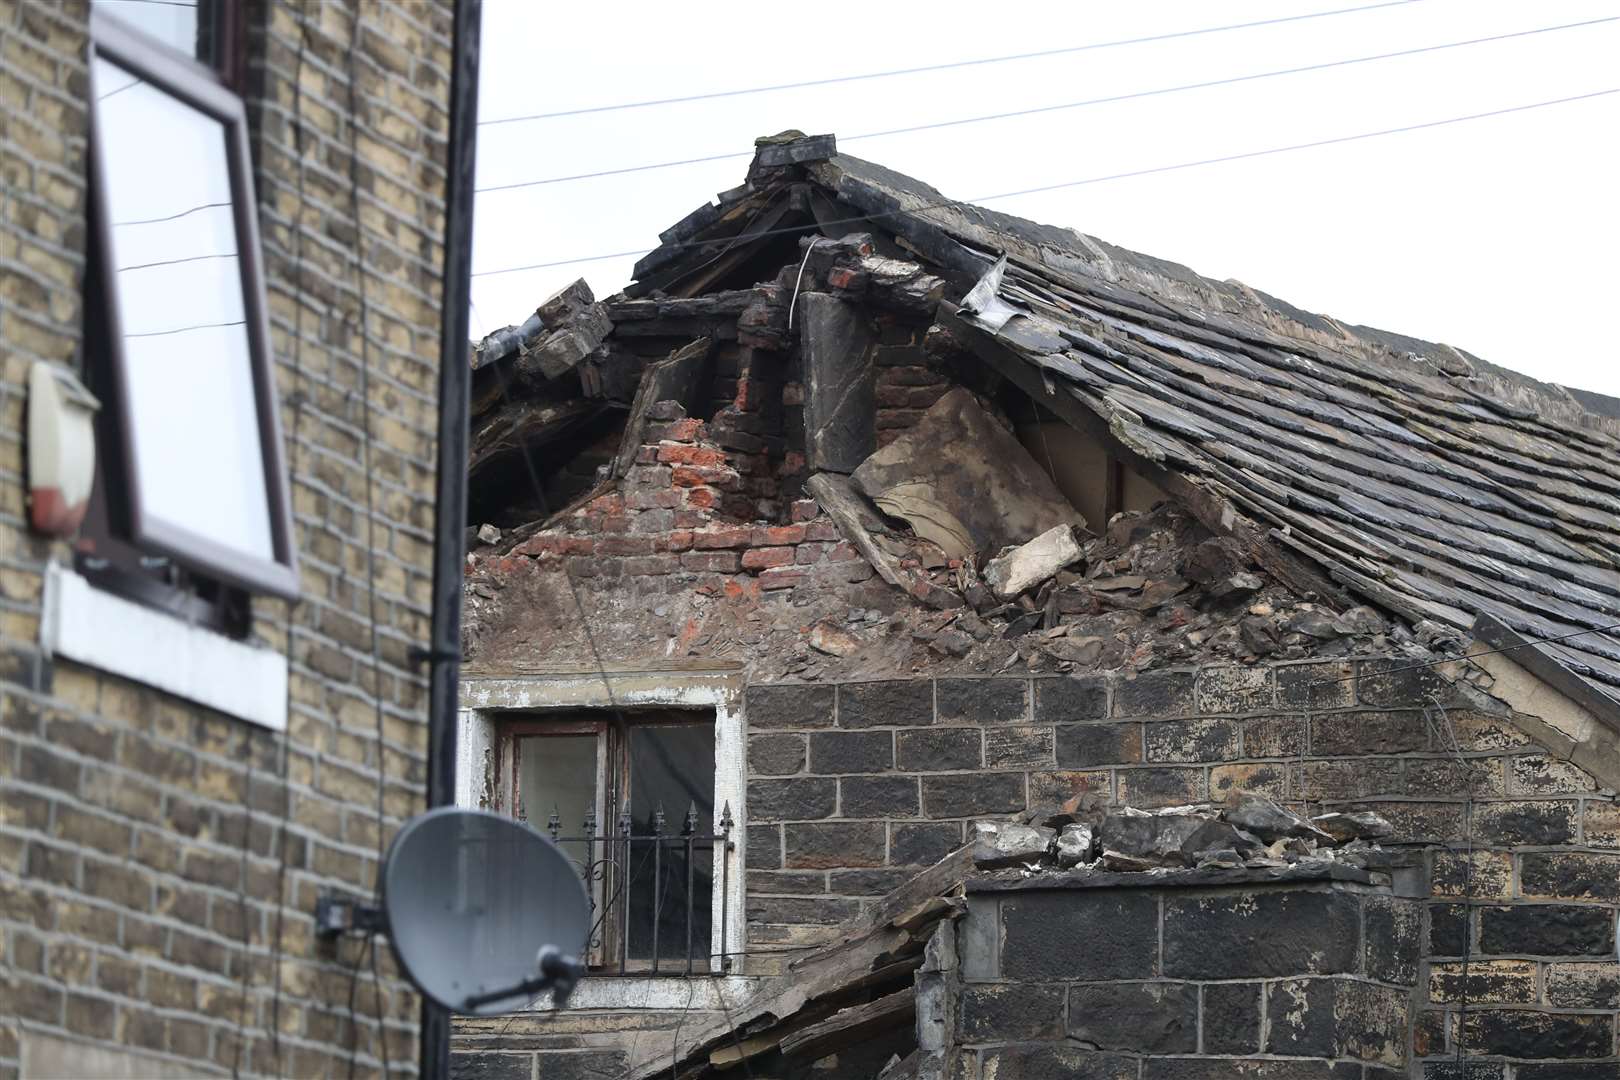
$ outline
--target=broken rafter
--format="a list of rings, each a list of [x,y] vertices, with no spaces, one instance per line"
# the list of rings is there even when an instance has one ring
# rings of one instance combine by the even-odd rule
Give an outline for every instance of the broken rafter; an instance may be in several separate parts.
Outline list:
[[[916,1012],[916,1001],[910,986],[867,1003],[850,1007],[783,1039],[780,1044],[781,1053],[787,1057],[815,1061],[888,1031],[913,1023]]]
[[[469,439],[469,477],[474,478],[494,460],[509,454],[521,452],[555,441],[596,416],[607,407],[602,402],[586,400],[550,401],[509,401],[476,427]]]
[[[963,848],[921,873],[880,901],[876,910],[851,925],[849,935],[795,961],[787,974],[762,979],[752,999],[730,1005],[727,1015],[687,1026],[672,1054],[669,1048],[645,1051],[630,1063],[628,1080],[649,1080],[662,1075],[699,1076],[723,1062],[740,1062],[776,1048],[802,1029],[808,1033],[807,1016],[819,1021],[854,995],[883,987],[910,976],[922,962],[924,944],[942,922],[962,915],[962,901],[927,904],[928,898],[958,892],[971,865],[969,849]]]
[[[673,352],[668,358],[650,365],[644,371],[632,402],[618,452],[615,458],[610,479],[622,478],[634,463],[646,430],[648,409],[659,401],[676,401],[689,411],[696,405],[697,396],[705,380],[707,365],[712,349],[712,340],[704,336]]]
[[[791,1017],[762,1031],[719,1045],[709,1053],[708,1064],[717,1069],[728,1069],[746,1060],[752,1060],[777,1050],[790,1055],[788,1044],[811,1034],[859,1006],[849,1007],[839,1011],[837,1002],[869,990],[891,989],[889,997],[910,996],[912,976],[923,963],[923,953],[915,953],[856,978],[826,1000],[811,1003]],[[948,905],[935,914],[929,925],[949,913]],[[892,990],[903,983],[904,989]]]
[[[874,541],[873,536],[887,531],[876,511],[870,508],[864,497],[857,493],[849,477],[831,473],[818,473],[805,481],[805,488],[832,520],[846,540],[866,559],[885,582],[906,591],[910,587],[897,559],[889,555]]]
[[[642,298],[660,290],[682,299],[695,298],[712,288],[723,277],[756,253],[760,245],[778,238],[774,231],[782,224],[784,218],[806,200],[797,196],[805,184],[777,184],[733,205],[698,235],[677,243],[664,245],[641,260],[633,270],[634,283],[623,291],[628,298]]]

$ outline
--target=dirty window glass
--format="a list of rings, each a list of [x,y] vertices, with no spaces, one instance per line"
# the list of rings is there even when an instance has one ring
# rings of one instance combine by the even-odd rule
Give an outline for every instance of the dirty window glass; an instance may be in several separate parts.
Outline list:
[[[654,819],[660,808],[666,817],[661,835],[680,834],[686,814],[695,806],[696,832],[704,835],[712,831],[714,778],[714,728],[712,722],[677,726],[657,725],[630,729],[630,778],[632,835],[655,836]],[[655,854],[650,846],[635,851],[630,893],[629,943],[631,957],[651,958],[655,948],[660,960],[685,959],[687,944],[687,912],[692,912],[692,939],[698,951],[706,954],[710,938],[713,856],[710,846],[694,846],[689,861],[685,843],[663,843]]]
[[[555,814],[560,845],[584,876],[595,911],[590,963],[607,974],[653,973],[671,974],[708,969],[713,923],[715,841],[706,838],[714,832],[715,726],[711,716],[663,712],[614,718],[573,712],[552,722],[519,719],[507,747],[515,755],[511,814],[548,833]],[[581,839],[588,810],[596,814],[589,840]],[[621,815],[628,816],[629,840],[624,839]],[[690,814],[692,835],[684,832]]]
[[[561,836],[581,836],[587,812],[601,815],[598,787],[598,736],[594,734],[525,737],[519,740],[519,815],[537,828],[544,826],[555,813],[561,822]],[[584,869],[592,857],[584,841],[570,840],[559,845],[576,866]]]

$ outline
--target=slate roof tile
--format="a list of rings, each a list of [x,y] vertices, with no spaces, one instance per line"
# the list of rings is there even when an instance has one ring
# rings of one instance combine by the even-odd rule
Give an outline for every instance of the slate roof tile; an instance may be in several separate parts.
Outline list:
[[[1333,580],[1386,609],[1468,630],[1477,615],[1490,614],[1526,636],[1555,637],[1620,621],[1620,404],[1603,417],[1589,407],[1610,399],[1579,395],[1495,367],[1459,350],[1307,313],[1245,286],[1206,279],[1177,264],[1135,253],[1078,233],[947,200],[930,186],[846,154],[802,168],[846,217],[872,216],[866,228],[900,237],[961,295],[1002,252],[1009,257],[1000,295],[1023,312],[992,336],[1105,421],[1127,448],[1188,476],[1270,530],[1270,541],[1315,563]],[[1620,635],[1609,631],[1537,647],[1620,705]],[[643,264],[663,267],[671,260],[654,252]],[[773,196],[767,190],[749,196],[761,206]]]

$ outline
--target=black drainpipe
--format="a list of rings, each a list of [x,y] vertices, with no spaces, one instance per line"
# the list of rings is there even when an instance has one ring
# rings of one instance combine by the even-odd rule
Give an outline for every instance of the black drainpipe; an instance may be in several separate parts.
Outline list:
[[[455,0],[443,270],[435,531],[431,626],[427,805],[431,808],[454,803],[465,525],[467,514],[467,476],[470,368],[469,315],[481,12],[482,0]],[[450,1013],[424,1000],[420,1023],[420,1075],[426,1080],[448,1080],[450,1073]]]

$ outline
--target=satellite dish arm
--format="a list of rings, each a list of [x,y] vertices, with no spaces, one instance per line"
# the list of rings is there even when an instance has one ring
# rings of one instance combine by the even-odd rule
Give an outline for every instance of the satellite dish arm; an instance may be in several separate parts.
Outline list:
[[[460,1011],[470,1014],[485,1005],[511,997],[534,995],[551,989],[554,1005],[563,1008],[578,982],[586,974],[586,967],[579,959],[566,956],[554,945],[545,945],[539,951],[537,957],[538,974],[511,987],[467,997],[462,1003]]]

